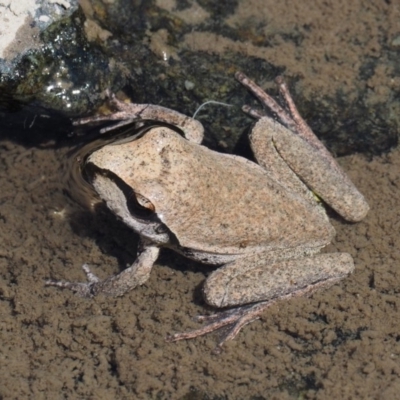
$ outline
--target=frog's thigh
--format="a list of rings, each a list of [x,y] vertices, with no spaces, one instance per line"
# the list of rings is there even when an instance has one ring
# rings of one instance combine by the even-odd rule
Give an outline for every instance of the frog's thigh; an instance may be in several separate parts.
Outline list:
[[[257,160],[262,165],[267,165],[266,169],[270,169],[279,182],[283,181],[282,176],[291,185],[295,185],[292,175],[285,171],[285,164],[315,193],[347,220],[355,222],[363,219],[370,208],[364,198],[325,147],[318,148],[311,145],[298,135],[267,117],[263,117],[256,124],[252,132],[251,141],[253,150]],[[274,154],[274,161],[267,160]],[[278,156],[282,160],[277,160]]]
[[[290,168],[288,168],[288,164],[282,157],[277,150],[275,143],[276,138],[289,138],[295,135],[281,124],[269,117],[262,117],[255,125],[250,136],[250,141],[252,150],[257,161],[268,172],[271,177],[284,186],[290,191],[299,193],[312,202],[315,201],[308,188],[299,178],[297,174]]]
[[[211,274],[205,283],[204,292],[206,303],[216,307],[225,307],[275,299],[290,294],[303,291],[307,288],[317,287],[331,284],[351,273],[354,269],[353,258],[347,253],[320,254],[294,259],[289,259],[269,262],[264,260],[269,256],[261,253],[237,260],[218,269]]]

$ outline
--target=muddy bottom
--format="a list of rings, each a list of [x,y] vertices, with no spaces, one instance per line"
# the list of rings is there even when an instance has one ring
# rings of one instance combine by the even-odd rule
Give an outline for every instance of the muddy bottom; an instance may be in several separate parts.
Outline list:
[[[101,206],[94,212],[81,208],[65,194],[63,165],[68,149],[28,148],[11,141],[0,141],[0,399],[137,399],[221,398],[232,399],[265,398],[271,399],[302,398],[313,399],[398,398],[400,390],[400,267],[400,149],[372,159],[357,155],[340,159],[340,163],[369,202],[371,210],[363,222],[350,224],[331,214],[338,235],[327,251],[348,252],[353,256],[356,268],[353,274],[329,289],[317,292],[310,297],[281,302],[265,312],[261,319],[246,326],[233,341],[226,343],[221,354],[212,354],[218,340],[218,333],[179,343],[166,343],[165,335],[198,327],[190,318],[194,315],[213,312],[201,300],[201,286],[211,269],[166,251],[158,261],[147,283],[120,298],[82,299],[69,292],[43,286],[46,279],[86,280],[80,265],[87,262],[102,279],[117,273],[135,260],[138,237]],[[281,32],[263,48],[238,41],[202,40],[202,32],[191,32],[184,45],[198,46],[202,51],[240,51],[244,56],[265,57],[274,64],[286,66],[288,75],[296,75],[305,93],[327,93],[333,96],[339,89],[351,93],[360,82],[360,66],[369,59],[379,59],[384,47],[378,38],[385,33],[390,41],[398,36],[398,11],[387,2],[334,2],[317,2],[302,8],[300,4],[288,1],[282,3],[254,1],[241,3],[242,13],[230,22],[233,27],[260,12],[259,20],[268,20],[266,31],[279,28]],[[397,96],[399,83],[394,67],[383,64],[372,71],[368,83],[369,103],[389,101]],[[304,39],[299,46],[284,41],[286,33],[289,38],[294,26],[301,27]]]
[[[80,266],[87,261],[100,277],[106,277],[126,267],[135,259],[137,236],[101,207],[94,213],[80,208],[64,194],[61,161],[67,150],[27,148],[4,140],[1,145],[0,240],[0,338],[0,398],[178,398],[197,391],[208,396],[286,398],[304,395],[308,398],[395,398],[399,390],[400,322],[398,317],[400,277],[399,268],[400,249],[399,224],[400,151],[396,150],[388,155],[369,160],[360,155],[344,158],[339,161],[371,204],[371,210],[366,219],[359,224],[348,224],[338,219],[332,219],[338,236],[328,250],[349,252],[354,258],[356,269],[353,275],[327,290],[315,293],[312,297],[283,302],[267,310],[261,319],[245,327],[235,340],[226,344],[221,355],[212,354],[219,335],[213,334],[190,341],[166,343],[164,339],[167,334],[196,327],[190,316],[211,311],[202,302],[200,289],[209,269],[170,253],[164,254],[153,270],[149,282],[120,298],[81,299],[69,292],[43,286],[47,278],[85,280]]]

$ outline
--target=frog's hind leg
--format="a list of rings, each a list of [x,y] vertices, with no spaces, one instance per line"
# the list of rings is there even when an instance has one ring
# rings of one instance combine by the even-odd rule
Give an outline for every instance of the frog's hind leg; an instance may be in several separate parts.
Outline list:
[[[243,326],[254,320],[259,318],[261,313],[280,300],[309,294],[322,287],[328,287],[352,272],[354,268],[353,261],[350,255],[345,253],[321,254],[290,259],[265,261],[266,256],[263,252],[246,258],[242,258],[226,265],[213,272],[207,280],[204,287],[204,293],[207,303],[215,307],[225,307],[240,306],[209,316],[196,317],[198,321],[206,322],[205,326],[193,331],[172,335],[167,338],[168,342],[192,338],[209,333],[224,327],[229,327],[221,339],[216,350],[218,351],[224,342],[234,338]]]
[[[288,165],[286,161],[279,152],[276,145],[276,138],[281,142],[286,139],[290,143],[292,143],[293,135],[286,127],[269,117],[265,116],[256,122],[249,137],[251,147],[254,155],[259,165],[263,167],[273,179],[281,185],[285,187],[287,191],[299,194],[313,204],[315,203],[315,199],[312,193],[308,187]],[[295,137],[294,140],[302,140]]]
[[[273,113],[278,121],[262,116],[245,105],[244,110],[254,117],[259,119],[253,131],[252,140],[261,142],[266,135],[264,131],[267,131],[268,136],[272,136],[272,140],[267,141],[266,145],[260,147],[251,145],[260,164],[266,164],[274,166],[272,162],[260,155],[256,154],[260,149],[273,143],[277,153],[284,163],[319,197],[332,207],[339,214],[347,220],[353,222],[359,221],[364,218],[369,209],[367,202],[348,177],[331,154],[320,141],[300,115],[282,77],[276,79],[280,92],[286,103],[287,110],[282,107],[261,88],[239,71],[235,76],[237,80],[253,93],[260,101],[266,107]]]

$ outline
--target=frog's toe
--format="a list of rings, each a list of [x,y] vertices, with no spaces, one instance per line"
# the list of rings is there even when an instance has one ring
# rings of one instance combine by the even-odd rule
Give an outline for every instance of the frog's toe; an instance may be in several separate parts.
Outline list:
[[[89,282],[90,283],[95,283],[100,282],[100,278],[99,278],[94,274],[91,271],[89,266],[86,263],[82,265],[82,269],[83,269],[86,275]]]
[[[92,291],[92,286],[94,286],[90,283],[72,282],[59,281],[49,280],[45,282],[46,287],[47,286],[53,286],[65,289],[68,289],[72,291],[76,294],[81,297],[91,297],[93,296]]]
[[[51,286],[58,287],[64,289],[68,289],[72,291],[76,294],[81,297],[94,297],[95,293],[94,289],[96,285],[101,280],[91,272],[89,266],[85,263],[82,267],[87,277],[88,282],[74,282],[51,280],[47,280],[45,283],[46,286]]]
[[[221,337],[219,342],[213,352],[217,354],[221,352],[223,344],[227,341],[234,339],[243,327],[249,323],[259,318],[261,313],[270,306],[276,302],[274,301],[267,301],[235,308],[210,315],[205,316],[203,315],[195,317],[197,321],[207,323],[202,327],[191,331],[169,335],[165,338],[168,342],[172,342],[186,339],[190,339],[207,334],[220,329],[226,326],[227,328]]]

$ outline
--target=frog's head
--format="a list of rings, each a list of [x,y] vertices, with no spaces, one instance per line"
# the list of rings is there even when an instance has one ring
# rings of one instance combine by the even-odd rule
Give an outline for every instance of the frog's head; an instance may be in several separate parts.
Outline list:
[[[135,172],[142,171],[144,174],[144,166],[140,169],[138,165],[140,154],[135,158],[135,151],[137,147],[134,142],[124,144],[114,145],[107,145],[91,154],[88,158],[83,171],[86,178],[110,210],[126,224],[140,234],[158,243],[165,243],[169,241],[169,235],[162,222],[156,212],[156,206],[146,193],[151,193],[156,198],[161,196],[153,179],[135,179]],[[130,163],[133,158],[136,162]],[[143,195],[141,189],[145,192]]]

